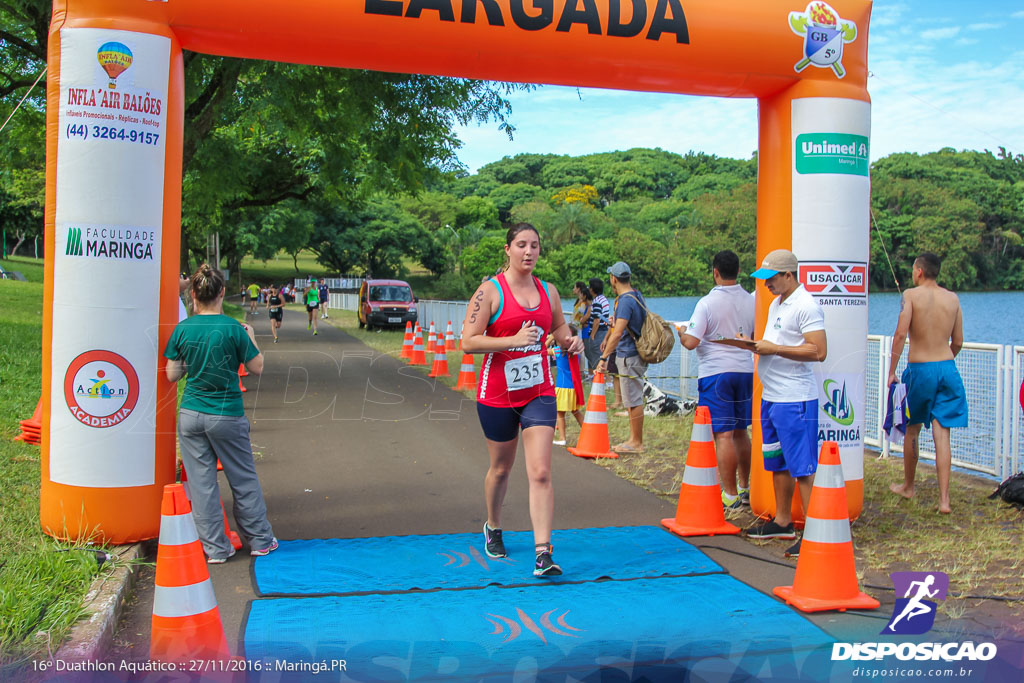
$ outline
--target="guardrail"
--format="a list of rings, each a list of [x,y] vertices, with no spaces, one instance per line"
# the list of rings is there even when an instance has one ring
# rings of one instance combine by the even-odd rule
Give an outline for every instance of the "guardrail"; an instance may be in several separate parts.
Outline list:
[[[364,278],[360,277],[344,277],[340,278],[322,278],[322,281],[326,283],[329,289],[341,289],[358,290],[363,282]],[[308,279],[304,277],[296,277],[293,281],[293,286],[303,290],[307,285]]]
[[[1024,347],[966,342],[955,360],[965,386],[969,408],[969,424],[967,428],[950,430],[954,465],[1004,478],[1024,467],[1024,415],[1018,401],[1018,391],[1024,381]],[[865,411],[865,444],[888,453],[889,447],[882,430],[887,392],[886,382],[892,337],[868,335],[867,342]],[[648,379],[668,394],[685,399],[697,399],[698,364],[696,353],[677,343],[674,352],[662,363],[648,367]],[[418,304],[420,323],[427,324],[432,321],[445,326],[450,319],[456,334],[460,333],[468,302],[421,300]],[[356,311],[356,295],[331,293],[330,307]],[[934,460],[930,432],[923,432],[919,440],[920,457]],[[905,368],[907,352],[901,358],[898,374]],[[902,447],[894,445],[891,450],[902,453]]]

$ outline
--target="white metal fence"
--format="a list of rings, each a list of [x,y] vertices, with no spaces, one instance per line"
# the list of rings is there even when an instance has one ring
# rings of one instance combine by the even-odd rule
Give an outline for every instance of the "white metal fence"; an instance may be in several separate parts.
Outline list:
[[[951,430],[953,464],[1002,478],[1020,470],[1024,463],[1024,417],[1018,401],[1018,390],[1024,380],[1024,346],[966,343],[955,361],[964,383],[969,407],[968,428]],[[887,392],[886,385],[891,338],[869,334],[867,342],[865,413],[865,444],[883,450],[886,446],[882,430]],[[648,367],[648,379],[665,392],[684,399],[697,399],[697,354],[677,343],[675,351],[662,363]],[[465,316],[467,301],[421,300],[418,304],[420,324],[428,325],[432,321],[443,327],[450,320],[457,335]],[[331,293],[330,307],[356,311],[356,294]],[[935,459],[929,432],[924,432],[919,440],[921,458]],[[908,353],[904,352],[897,372],[902,374]],[[892,446],[893,451],[902,451],[901,446]]]
[[[345,289],[358,290],[363,282],[363,278],[359,277],[344,277],[340,278],[323,278],[322,281],[326,283],[329,289]],[[293,281],[293,286],[302,289],[306,287],[308,283],[308,279],[304,277],[296,277]]]

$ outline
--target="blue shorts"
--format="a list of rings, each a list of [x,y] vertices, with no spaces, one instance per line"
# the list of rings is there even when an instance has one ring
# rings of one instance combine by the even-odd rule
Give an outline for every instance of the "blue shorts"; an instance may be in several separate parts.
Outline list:
[[[727,372],[698,379],[699,396],[698,405],[708,407],[711,417],[713,433],[718,433],[747,428],[751,424],[753,373]]]
[[[902,376],[902,380],[907,388],[907,403],[909,411],[909,424],[924,424],[929,427],[934,419],[942,426],[947,428],[968,426],[968,407],[965,390],[961,378],[953,360],[919,363],[909,363]]]
[[[522,407],[493,407],[477,403],[478,416],[485,436],[488,440],[498,442],[507,442],[517,438],[519,430],[539,426],[554,428],[556,421],[556,396],[538,396]]]
[[[762,448],[765,471],[788,471],[794,477],[804,477],[815,473],[818,459],[818,400],[777,403],[762,400],[761,408]]]

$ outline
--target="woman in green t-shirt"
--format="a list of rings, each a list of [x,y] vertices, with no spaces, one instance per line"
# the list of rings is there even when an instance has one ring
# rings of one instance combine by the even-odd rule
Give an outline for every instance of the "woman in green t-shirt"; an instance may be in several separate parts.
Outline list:
[[[316,278],[311,278],[308,283],[305,292],[304,297],[308,318],[308,322],[307,329],[312,329],[313,335],[317,335],[317,325],[318,315],[313,314],[319,311],[320,306],[317,282]]]
[[[223,274],[205,263],[191,276],[190,292],[196,315],[178,322],[163,353],[167,359],[166,374],[171,383],[188,376],[179,411],[178,432],[182,462],[188,478],[193,518],[209,564],[222,564],[235,552],[225,532],[217,475],[218,458],[233,494],[233,513],[239,529],[248,542],[253,556],[263,556],[279,547],[267,517],[266,506],[254,463],[247,420],[238,383],[237,368],[243,363],[251,374],[262,374],[264,359],[256,344],[252,327],[225,316],[222,310],[225,288]]]

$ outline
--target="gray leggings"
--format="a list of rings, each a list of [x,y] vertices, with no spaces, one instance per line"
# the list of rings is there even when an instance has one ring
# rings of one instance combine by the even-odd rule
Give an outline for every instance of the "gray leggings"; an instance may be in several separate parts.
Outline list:
[[[181,455],[187,475],[194,520],[204,550],[209,557],[224,558],[232,554],[233,549],[225,532],[217,476],[217,459],[221,462],[233,496],[233,514],[239,530],[252,548],[262,549],[271,545],[274,535],[267,517],[266,505],[255,468],[249,435],[249,422],[245,416],[221,416],[184,409],[179,411],[178,432]]]

